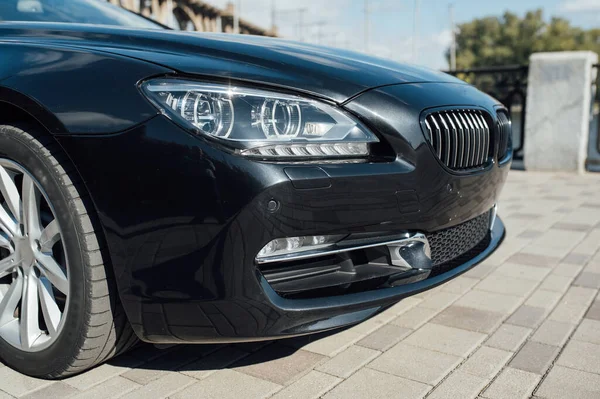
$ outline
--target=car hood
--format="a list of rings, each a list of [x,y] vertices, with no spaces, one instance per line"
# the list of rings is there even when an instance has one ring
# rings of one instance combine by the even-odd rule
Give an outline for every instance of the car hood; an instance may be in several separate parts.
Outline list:
[[[140,59],[167,67],[177,72],[211,78],[253,82],[302,91],[338,102],[343,102],[359,93],[372,88],[393,84],[431,82],[443,82],[462,83],[461,81],[441,72],[412,65],[403,64],[355,52],[272,38],[244,35],[216,34],[162,30],[135,30],[112,27],[72,24],[44,23],[0,23],[0,40],[32,41],[46,45],[65,45],[98,50]]]

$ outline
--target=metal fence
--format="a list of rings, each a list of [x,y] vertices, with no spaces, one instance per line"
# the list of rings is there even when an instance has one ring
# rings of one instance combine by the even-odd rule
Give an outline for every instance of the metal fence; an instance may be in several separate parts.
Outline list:
[[[446,72],[470,83],[474,85],[479,89],[489,94],[497,99],[505,105],[509,111],[512,121],[514,159],[513,168],[523,168],[524,125],[525,127],[528,65],[513,65],[508,66],[470,69],[450,71]]]
[[[600,64],[595,64],[592,69],[592,77],[596,76],[593,80],[592,91],[593,100],[591,105],[590,126],[590,133],[588,147],[588,156],[586,162],[586,169],[590,171],[600,172]]]

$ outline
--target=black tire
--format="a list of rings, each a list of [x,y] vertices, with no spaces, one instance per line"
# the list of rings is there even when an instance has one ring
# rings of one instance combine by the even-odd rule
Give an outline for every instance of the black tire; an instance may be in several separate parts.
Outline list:
[[[119,299],[102,231],[98,223],[98,218],[89,196],[72,163],[53,138],[34,126],[22,125],[16,126],[0,125],[0,157],[9,159],[21,165],[35,177],[45,191],[54,209],[63,234],[63,242],[68,260],[69,286],[69,309],[65,316],[64,325],[57,339],[48,347],[38,352],[25,352],[11,345],[0,337],[0,358],[5,364],[22,373],[39,378],[54,379],[61,378],[84,371],[125,351],[137,343],[137,338],[130,326]]]

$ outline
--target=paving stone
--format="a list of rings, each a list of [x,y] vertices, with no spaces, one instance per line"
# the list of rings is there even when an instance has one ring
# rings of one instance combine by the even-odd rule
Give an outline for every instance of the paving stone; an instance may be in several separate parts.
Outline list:
[[[533,239],[537,238],[543,234],[543,231],[533,230],[526,230],[522,232],[516,237],[518,237],[524,239]]]
[[[510,257],[507,261],[509,263],[513,263],[523,265],[545,267],[551,267],[558,263],[560,260],[559,258],[555,257],[533,254],[524,252],[519,252]]]
[[[549,316],[549,319],[559,321],[574,323],[578,323],[583,316],[594,297],[597,290],[581,287],[571,287],[564,296],[560,302]]]
[[[363,338],[363,335],[350,330],[342,330],[342,331],[319,336],[307,336],[291,339],[282,340],[280,344],[288,345],[308,351],[331,357],[342,351],[359,340]]]
[[[554,230],[550,229],[544,233],[544,235],[534,241],[535,246],[554,249],[559,248],[569,249],[570,250],[583,240],[586,235],[585,232],[570,230],[566,235],[564,231]],[[570,223],[569,226],[575,226],[575,223]],[[558,264],[558,261],[554,262]]]
[[[179,369],[180,372],[188,376],[198,379],[202,379],[207,377],[211,374],[232,364],[238,360],[249,355],[248,353],[239,349],[238,346],[227,346],[195,362],[190,363]]]
[[[579,273],[583,268],[583,266],[579,265],[567,264],[561,263],[552,270],[552,274],[557,275],[574,278],[574,277],[578,275]]]
[[[491,273],[497,268],[497,264],[503,263],[505,257],[503,255],[496,264],[492,264],[492,262],[502,255],[497,253],[502,246],[482,263],[477,265],[465,273],[464,276],[469,277],[467,278],[481,279],[485,277]]]
[[[587,264],[584,268],[583,270],[587,272],[598,273],[600,273],[600,260],[596,258],[595,258]]]
[[[205,353],[206,349],[201,345],[182,345],[181,347],[170,351],[166,354],[148,363],[146,363],[141,367],[123,373],[122,376],[141,385],[145,385],[181,367],[198,359]]]
[[[540,324],[544,318],[546,314],[547,310],[543,308],[534,307],[526,305],[522,305],[508,318],[507,323],[524,327],[533,328]]]
[[[361,336],[365,336],[377,330],[382,326],[385,325],[395,318],[397,316],[389,308],[387,310],[375,316],[370,318],[363,322],[357,324],[349,328],[348,331],[355,333]]]
[[[549,310],[553,309],[563,295],[560,292],[538,289],[533,292],[525,302],[524,304],[530,306],[539,308],[543,308]]]
[[[475,286],[475,289],[485,291],[518,296],[526,296],[534,290],[537,284],[536,281],[510,277],[495,273],[492,273]]]
[[[560,207],[556,209],[555,212],[559,213],[563,213],[564,214],[569,213],[573,211],[573,209],[568,207]]]
[[[554,366],[542,383],[536,394],[537,397],[552,399],[579,398],[600,398],[600,375],[585,372],[559,366]]]
[[[495,312],[485,311],[473,308],[451,305],[432,319],[432,322],[438,324],[477,332],[490,333],[499,325],[501,324],[504,315]]]
[[[549,258],[553,258],[550,262],[538,265],[541,267],[554,267],[558,260],[563,258],[574,250],[573,246],[552,246],[545,244],[540,244],[540,241],[544,239],[544,236],[543,236],[526,245],[521,251],[521,253]],[[549,228],[556,220],[552,217],[548,217],[542,221],[545,223],[538,223],[535,227],[541,229],[548,231],[544,235],[548,234]]]
[[[153,399],[164,398],[174,394],[179,391],[184,389],[197,381],[197,380],[182,374],[171,372],[158,379],[154,380],[146,385],[139,388],[125,395],[122,399]]]
[[[516,296],[475,290],[469,292],[455,302],[455,305],[460,306],[473,308],[481,310],[507,314],[513,312],[522,301],[524,299]]]
[[[299,350],[278,344],[272,344],[240,360],[231,367],[237,371],[256,377],[282,385],[286,385],[303,375],[307,373],[316,365],[324,359],[323,355],[303,350]]]
[[[406,328],[390,324],[387,324],[368,335],[357,343],[357,345],[384,352],[409,334],[413,332],[413,330]]]
[[[441,352],[462,357],[466,357],[486,338],[485,334],[475,332],[436,324],[428,323],[422,327],[403,341],[407,344]]]
[[[496,269],[496,273],[511,277],[532,280],[537,281],[541,281],[553,270],[549,267],[542,267],[525,265],[507,262],[501,265]]]
[[[60,398],[65,398],[73,396],[80,392],[80,391],[62,382],[55,382],[41,389],[37,390],[26,395],[21,397],[27,399],[37,399]],[[0,393],[0,399],[2,396]]]
[[[558,359],[557,364],[568,367],[592,373],[600,374],[600,345],[595,344],[588,342],[584,342],[575,340],[571,340],[566,346]]]
[[[559,222],[550,227],[553,229],[565,230],[566,231],[585,232],[590,231],[593,226],[587,224],[571,223]]]
[[[373,399],[375,394],[382,398],[422,398],[432,388],[428,385],[389,374],[366,368],[359,371],[337,386],[323,397],[325,399],[346,399],[350,398],[357,399]]]
[[[538,219],[542,217],[542,215],[533,213],[528,213],[516,212],[508,215],[511,218],[527,220],[534,220]]]
[[[590,288],[596,288],[596,289],[600,288],[600,273],[582,272],[575,280],[573,283],[574,286],[578,286]]]
[[[479,282],[479,279],[468,277],[463,275],[453,279],[446,283],[441,286],[443,291],[450,292],[462,295],[468,291]]]
[[[423,300],[419,305],[419,307],[432,309],[437,311],[441,311],[450,305],[456,300],[461,296],[461,295],[443,291],[439,291]]]
[[[103,382],[101,385],[97,385],[73,397],[73,399],[92,399],[99,398],[97,399],[114,398],[119,397],[141,386],[140,385],[132,381],[120,376],[117,376]]]
[[[260,399],[269,397],[282,388],[280,385],[241,373],[233,370],[225,369],[212,374],[204,379],[169,397],[175,399],[201,398],[204,399]]]
[[[377,370],[429,384],[434,385],[440,381],[461,361],[460,357],[434,351],[406,344],[401,342],[371,362],[368,367]]]
[[[0,389],[13,396],[22,396],[33,391],[40,389],[51,384],[52,382],[44,380],[32,378],[19,373],[7,367],[2,367],[0,370]]]
[[[588,310],[585,315],[585,318],[591,319],[598,320],[600,321],[600,300],[596,300],[596,301],[592,303],[592,304]]]
[[[539,375],[508,367],[501,373],[483,393],[482,397],[493,399],[511,399],[526,398],[530,397],[535,387],[541,378]]]
[[[526,339],[533,329],[507,324],[503,324],[496,331],[485,343],[488,346],[513,352],[517,350]]]
[[[550,275],[546,277],[542,283],[539,288],[545,290],[554,291],[558,292],[563,293],[567,290],[573,280],[573,277],[567,277],[554,274],[550,274]]]
[[[513,368],[538,374],[543,375],[558,353],[559,347],[547,345],[542,343],[529,341],[524,345],[510,362],[509,366]]]
[[[574,340],[592,343],[595,344],[600,345],[600,321],[589,319],[583,319],[581,323],[578,327],[573,337]]]
[[[359,369],[381,354],[381,352],[360,346],[353,345],[348,348],[331,359],[322,364],[316,368],[319,371],[323,372],[342,378],[346,378]]]
[[[127,353],[128,355],[139,360],[143,362],[149,362],[158,358],[166,355],[175,350],[179,348],[177,345],[165,348],[161,348],[154,345],[148,344],[143,344],[133,349]]]
[[[486,346],[482,346],[464,363],[458,369],[464,372],[490,381],[500,370],[503,367],[513,354],[512,352]]]
[[[438,313],[437,311],[430,309],[417,306],[400,315],[391,322],[391,324],[410,329],[415,329],[419,327],[425,323]]]
[[[560,322],[553,320],[545,320],[531,338],[532,341],[554,346],[563,346],[576,325],[569,323]]]
[[[342,381],[342,379],[323,373],[314,370],[309,373],[277,393],[272,399],[315,399],[320,397]]]
[[[566,257],[564,257],[561,261],[561,263],[566,264],[584,266],[591,258],[591,256],[587,254],[583,253],[570,252]]]
[[[402,314],[419,304],[423,300],[420,298],[413,297],[409,297],[401,300],[401,301],[387,309],[386,312],[389,312],[393,314],[398,315]]]
[[[88,390],[92,387],[128,371],[132,366],[138,366],[142,363],[138,360],[124,355],[112,360],[108,363],[103,364],[86,372],[70,378],[64,381],[67,384],[82,391]]]
[[[459,398],[464,399],[475,398],[487,383],[485,379],[461,372],[462,371],[457,371],[452,374],[438,386],[435,389],[428,397],[428,399],[452,399]]]

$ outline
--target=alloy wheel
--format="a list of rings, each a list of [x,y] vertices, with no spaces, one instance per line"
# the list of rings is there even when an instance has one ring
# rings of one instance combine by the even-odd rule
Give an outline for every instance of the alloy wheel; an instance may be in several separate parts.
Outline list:
[[[0,159],[0,338],[18,349],[29,352],[41,351],[51,345],[59,337],[68,309],[69,283],[67,261],[62,238],[62,233],[51,204],[43,188],[23,166],[6,159]]]

